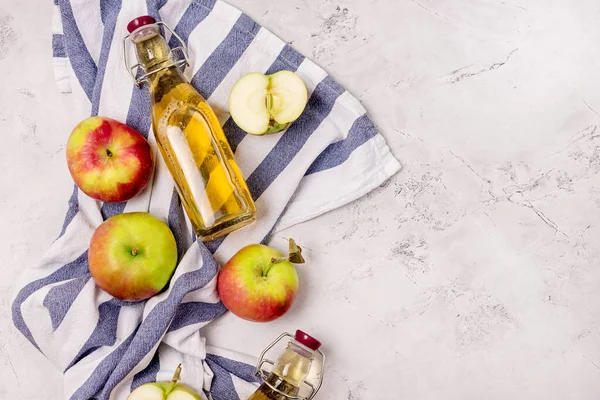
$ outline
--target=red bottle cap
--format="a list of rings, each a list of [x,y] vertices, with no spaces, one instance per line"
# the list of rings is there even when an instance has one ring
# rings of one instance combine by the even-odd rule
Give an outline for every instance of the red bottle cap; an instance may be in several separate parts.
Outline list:
[[[295,340],[307,347],[315,351],[321,346],[321,342],[304,332],[300,330],[297,330],[295,336]]]
[[[136,18],[129,22],[127,26],[127,30],[131,33],[140,27],[146,25],[153,24],[157,21],[151,16],[147,15],[145,16],[141,16]]]

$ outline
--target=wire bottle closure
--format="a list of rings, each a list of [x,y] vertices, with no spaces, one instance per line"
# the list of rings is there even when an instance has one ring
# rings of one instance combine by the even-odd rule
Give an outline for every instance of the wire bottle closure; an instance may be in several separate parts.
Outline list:
[[[169,68],[175,66],[183,70],[185,67],[190,65],[187,47],[182,38],[165,23],[160,21],[152,24],[156,26],[164,26],[179,42],[181,45],[170,50],[170,55],[172,56],[173,62],[145,73],[137,79],[134,70],[140,67],[139,63],[132,66],[129,65],[127,46],[128,41],[131,42],[131,33],[124,37],[123,42],[123,57],[126,69],[128,74],[137,87],[140,87],[146,80],[150,76],[158,72]],[[182,59],[176,59],[173,54],[177,51],[181,52],[184,58]]]

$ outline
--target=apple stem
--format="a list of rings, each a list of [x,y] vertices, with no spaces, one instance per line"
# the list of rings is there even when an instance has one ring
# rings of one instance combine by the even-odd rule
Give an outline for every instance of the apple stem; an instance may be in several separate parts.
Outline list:
[[[272,258],[270,263],[267,265],[266,269],[263,270],[263,272],[262,276],[265,277],[267,276],[270,270],[276,263],[281,262],[279,261],[274,261],[278,259]]]
[[[133,248],[131,252],[133,256],[134,256],[138,255],[139,251],[137,248]]]
[[[273,257],[270,262],[271,264],[275,264],[286,261],[289,261],[289,257],[287,256],[277,258]]]
[[[176,383],[180,380],[180,376],[182,368],[182,364],[179,364],[176,369],[175,371],[172,379],[172,383]]]
[[[271,268],[276,264],[287,261],[296,264],[301,264],[305,263],[305,261],[301,254],[302,252],[301,247],[296,244],[294,240],[290,238],[289,241],[289,256],[275,257],[271,258],[270,262],[266,268],[263,272],[263,276],[267,276]]]

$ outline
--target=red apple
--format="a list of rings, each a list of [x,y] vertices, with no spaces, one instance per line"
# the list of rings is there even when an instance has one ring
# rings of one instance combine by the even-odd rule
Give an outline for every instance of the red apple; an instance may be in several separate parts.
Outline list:
[[[78,187],[90,197],[105,202],[119,202],[126,201],[140,193],[151,179],[153,170],[153,158],[151,148],[147,141],[139,132],[120,122],[104,117],[90,117],[79,123],[74,129],[69,138],[66,149],[67,163],[72,177]]]
[[[301,250],[290,238],[290,255],[286,258],[278,251],[265,245],[257,244],[246,246],[233,256],[224,266],[218,275],[218,293],[224,305],[237,316],[249,320],[259,322],[267,322],[277,319],[288,311],[292,305],[296,296],[298,288],[298,276],[293,263],[303,263],[304,261],[301,255]]]
[[[148,213],[136,212],[120,214],[108,219],[98,227],[91,238],[88,255],[88,262],[90,273],[99,287],[113,296],[122,300],[135,301],[147,299],[161,291],[168,283],[176,267],[177,261],[177,249],[175,239],[169,227],[162,221]]]

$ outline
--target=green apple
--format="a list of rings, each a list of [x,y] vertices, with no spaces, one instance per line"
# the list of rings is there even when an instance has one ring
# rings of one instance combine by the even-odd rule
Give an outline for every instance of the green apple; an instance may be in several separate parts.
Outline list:
[[[175,239],[169,227],[162,221],[148,213],[136,212],[116,215],[103,222],[95,231],[90,242],[88,257],[88,263],[90,272],[99,287],[118,299],[132,301],[144,300],[153,296],[162,290],[168,283],[176,267],[178,255]]]
[[[120,122],[104,117],[90,117],[80,122],[73,130],[68,140],[66,148],[67,164],[72,177],[77,186],[85,193],[94,199],[106,202],[125,202],[140,193],[151,179],[153,171],[153,155],[150,145],[142,135],[132,128]]]
[[[237,316],[251,321],[262,322],[268,322],[279,318],[289,310],[293,303],[297,293],[299,280],[296,269],[292,263],[304,263],[300,249],[291,238],[290,241],[290,254],[286,257],[276,250],[266,245],[254,244],[244,247],[229,260],[221,270],[218,276],[218,293],[224,305]]]
[[[284,130],[302,114],[308,101],[308,94],[306,86],[300,77],[292,71],[284,70],[271,75],[266,75],[257,72],[248,74],[241,78],[234,86],[230,94],[229,105],[231,116],[235,122],[242,130],[254,135],[260,135],[280,132]]]
[[[181,363],[177,368],[171,382],[154,382],[145,384],[140,386],[130,393],[127,400],[201,400],[200,396],[189,386],[179,383],[181,368]]]

